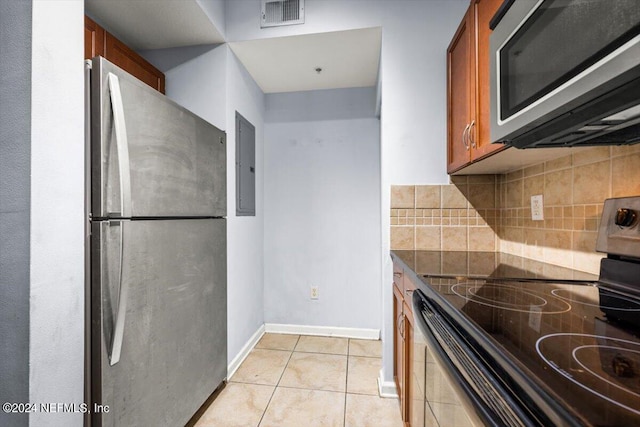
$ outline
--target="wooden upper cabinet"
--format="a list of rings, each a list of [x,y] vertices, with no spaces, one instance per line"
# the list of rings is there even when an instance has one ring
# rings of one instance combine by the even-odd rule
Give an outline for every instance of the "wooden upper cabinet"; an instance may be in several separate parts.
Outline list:
[[[160,92],[165,94],[165,78],[164,74],[141,56],[127,46],[92,20],[85,16],[85,59],[89,59],[95,56],[102,56],[111,62]]]
[[[105,39],[105,58],[131,74],[150,86],[164,94],[165,89],[164,87],[165,81],[164,74],[135,52],[119,40],[107,32]]]
[[[475,105],[474,92],[475,78],[473,70],[474,30],[473,8],[470,7],[455,33],[447,51],[447,92],[448,144],[447,148],[448,158],[448,172],[456,170],[470,162],[470,144],[468,136],[469,128],[474,116],[472,110]]]
[[[448,72],[447,95],[448,138],[447,145],[447,171],[450,173],[505,147],[501,144],[491,144],[490,135],[490,88],[489,39],[490,33],[489,22],[501,4],[503,0],[472,0],[470,5],[447,50],[447,66]]]
[[[472,145],[475,141],[475,147],[472,147],[472,161],[479,159],[493,152],[505,148],[504,144],[491,144],[490,129],[491,125],[490,98],[490,37],[491,31],[488,24],[504,0],[475,0],[473,4],[475,11],[476,22],[475,29],[476,38],[475,53],[476,63],[475,69],[476,91],[476,106],[475,110],[476,124],[471,130]]]
[[[105,30],[88,17],[85,15],[84,34],[85,60],[98,56],[104,56]]]

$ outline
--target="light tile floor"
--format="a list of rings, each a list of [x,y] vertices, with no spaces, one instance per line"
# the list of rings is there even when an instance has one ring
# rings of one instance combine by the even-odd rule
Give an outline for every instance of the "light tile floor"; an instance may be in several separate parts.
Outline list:
[[[381,364],[381,341],[375,341],[322,337],[276,334],[265,334],[197,423],[195,427],[301,427],[329,426],[342,427],[402,427],[398,399],[379,398],[378,394],[377,379]]]

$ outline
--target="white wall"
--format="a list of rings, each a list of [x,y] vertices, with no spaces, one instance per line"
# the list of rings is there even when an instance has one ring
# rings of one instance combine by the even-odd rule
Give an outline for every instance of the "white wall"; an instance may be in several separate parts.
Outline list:
[[[197,2],[220,33],[225,38],[226,27],[225,18],[225,6],[226,0],[196,0]]]
[[[263,93],[226,44],[227,56],[227,115],[228,167],[227,171],[228,191],[228,286],[229,329],[228,344],[230,360],[237,355],[250,338],[264,323],[264,285],[263,278],[264,262],[263,255],[264,233],[264,131],[265,97]],[[235,116],[236,110],[255,127],[256,149],[256,171],[255,178],[256,216],[236,216],[235,190]]]
[[[227,225],[228,257],[227,261],[228,287],[227,297],[228,323],[228,362],[232,361],[249,339],[264,322],[263,295],[263,171],[263,141],[264,95],[253,80],[226,45],[220,45],[166,72],[167,86],[167,95],[179,103],[227,132]],[[235,217],[235,111],[239,112],[256,127],[256,217]]]
[[[381,66],[382,81],[381,130],[382,181],[381,226],[382,234],[381,257],[383,268],[382,280],[383,304],[383,338],[384,342],[382,379],[389,385],[393,379],[393,300],[391,287],[393,270],[389,255],[390,245],[390,186],[405,184],[440,184],[449,182],[446,172],[446,49],[469,4],[466,0],[456,1],[449,0],[441,1],[420,1],[386,2],[387,6],[394,8],[384,15]]]
[[[31,194],[30,345],[29,402],[58,402],[79,404],[83,402],[84,346],[84,134],[83,3],[78,1],[62,1],[34,0],[33,5],[32,59]],[[29,425],[48,426],[82,426],[82,414],[66,413],[51,414],[31,413]]]
[[[31,178],[30,357],[30,400],[34,402],[82,402],[84,300],[83,291],[83,97],[82,53],[83,45],[83,2],[73,0],[35,0],[33,4],[33,36]],[[446,183],[444,150],[445,138],[445,49],[468,4],[468,0],[372,0],[368,1],[306,0],[307,24],[263,30],[259,28],[259,0],[235,0],[224,3],[226,35],[229,41],[376,26],[383,26],[382,63],[381,186],[380,225],[376,230],[381,233],[380,258],[384,268],[380,288],[383,311],[391,309],[388,221],[390,184]],[[262,254],[264,229],[263,216],[263,129],[264,97],[226,47],[226,106],[221,114],[217,101],[205,92],[194,94],[195,109],[215,122],[224,113],[229,145],[234,146],[232,115],[237,109],[257,127],[257,217],[236,219],[233,196],[229,204],[229,312],[229,354],[231,359],[263,320]],[[62,414],[51,416],[32,414],[30,418],[33,425],[81,425],[80,415]],[[385,379],[391,379],[391,316],[385,311],[383,326]],[[211,79],[211,92],[221,81],[204,66],[200,76],[175,72],[174,83],[181,74],[185,85],[195,78],[204,83]],[[229,148],[229,188],[234,190],[234,150]]]
[[[380,260],[382,267],[380,290],[382,294],[383,381],[392,382],[392,269],[389,253],[389,234],[390,184],[439,184],[448,182],[446,171],[446,49],[469,4],[469,0],[378,0],[356,1],[332,0],[305,0],[305,24],[261,29],[259,23],[260,0],[234,0],[226,4],[226,29],[227,41],[235,41],[381,26],[383,31],[380,73],[382,77],[381,134],[381,152],[380,223],[377,228],[381,231]]]
[[[227,78],[226,72],[227,50],[224,46],[207,49],[204,53],[165,72],[166,82],[166,95],[178,103],[222,130],[226,130]],[[171,54],[176,49],[171,49],[171,51],[159,52],[163,54]]]
[[[468,5],[469,0],[369,0],[365,1],[323,0],[305,0],[305,24],[261,29],[259,20],[260,0],[234,0],[226,4],[226,28],[227,42],[379,26],[383,28],[381,64],[383,97],[382,104],[384,129],[383,144],[388,140],[391,148],[383,154],[384,163],[403,165],[390,171],[389,182],[395,184],[424,184],[447,183],[446,164],[446,49]]]
[[[380,135],[379,122],[375,117],[376,88],[358,88],[267,95],[267,122],[265,126],[265,322],[270,323],[375,329],[381,328],[380,268],[379,257],[380,233],[379,227],[380,181]],[[319,286],[319,300],[310,300],[310,285]]]

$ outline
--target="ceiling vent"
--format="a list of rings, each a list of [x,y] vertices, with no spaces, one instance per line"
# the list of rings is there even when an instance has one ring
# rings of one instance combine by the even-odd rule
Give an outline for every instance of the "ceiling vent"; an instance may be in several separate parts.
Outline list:
[[[262,0],[261,28],[304,23],[304,0]]]

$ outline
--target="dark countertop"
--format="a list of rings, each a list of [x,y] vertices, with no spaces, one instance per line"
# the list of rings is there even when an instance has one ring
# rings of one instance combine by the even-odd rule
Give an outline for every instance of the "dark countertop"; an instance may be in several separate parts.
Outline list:
[[[440,336],[439,327],[449,336],[437,340],[445,349],[452,341],[451,334],[460,334],[458,343],[468,346],[461,350],[455,350],[478,356],[471,363],[477,362],[509,388],[511,395],[524,397],[520,401],[538,415],[545,425],[638,425],[637,378],[622,377],[613,366],[613,360],[628,354],[637,355],[636,349],[640,344],[636,322],[639,304],[636,300],[609,290],[595,275],[503,253],[482,252],[410,251],[390,251],[394,264],[402,266],[403,274],[421,291],[412,293],[413,311],[416,326]],[[425,323],[421,316],[434,318],[437,322]],[[506,278],[521,278],[529,280],[511,281]],[[480,280],[468,280],[463,276],[472,276]],[[452,328],[441,328],[444,323]]]
[[[596,275],[500,252],[435,251],[428,251],[392,250],[391,255],[394,261],[399,261],[412,271],[419,278],[423,279],[435,276],[448,276],[488,278],[515,278],[569,280],[594,281],[598,279]]]

